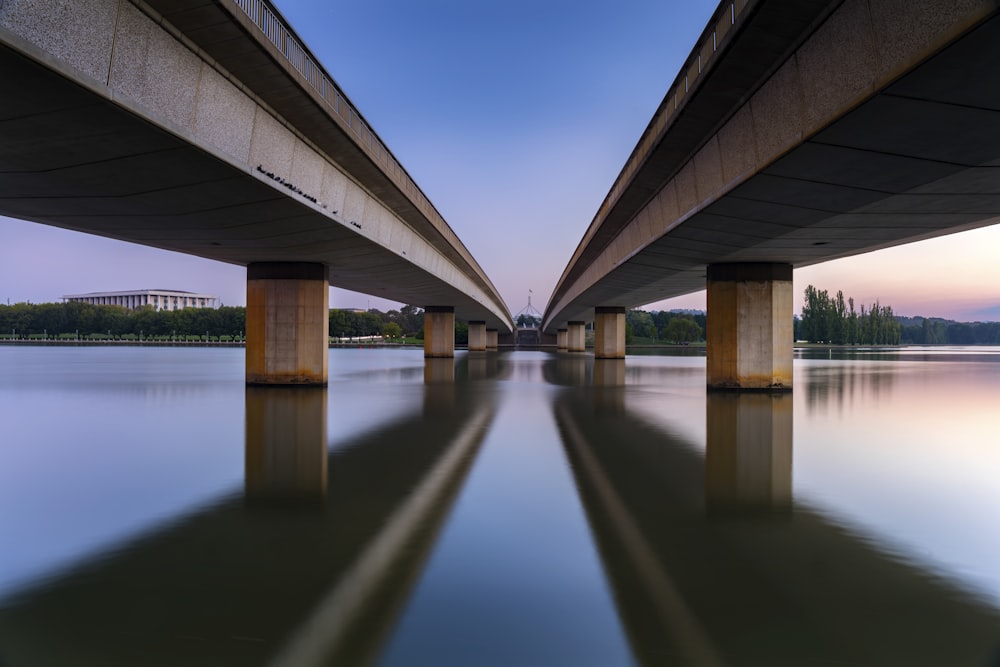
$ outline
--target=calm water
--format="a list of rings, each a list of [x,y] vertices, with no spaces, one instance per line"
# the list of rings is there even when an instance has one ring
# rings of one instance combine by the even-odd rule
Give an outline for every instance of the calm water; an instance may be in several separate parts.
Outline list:
[[[331,350],[329,389],[245,389],[242,349],[0,347],[0,664],[9,667],[56,665],[573,665],[1000,665],[1000,349],[916,349],[796,358],[794,393],[782,396],[706,394],[703,356],[631,356],[623,363],[535,352],[471,354],[426,366],[420,350]]]

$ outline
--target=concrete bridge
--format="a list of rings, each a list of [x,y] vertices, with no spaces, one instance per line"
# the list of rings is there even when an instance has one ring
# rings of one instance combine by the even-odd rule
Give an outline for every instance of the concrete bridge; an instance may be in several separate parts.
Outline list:
[[[7,92],[0,101],[0,214],[247,266],[247,383],[327,383],[328,284],[425,307],[427,356],[452,356],[454,318],[470,320],[470,347],[484,350],[499,331],[514,329],[509,311],[490,280],[442,217],[307,48],[266,0],[4,0],[0,5],[0,83]]]
[[[600,358],[623,358],[625,308],[708,289],[708,384],[710,388],[790,389],[792,360],[792,268],[990,224],[1000,213],[1000,106],[995,74],[1000,58],[1000,17],[996,0],[945,3],[934,0],[727,0],[720,4],[583,237],[557,284],[543,318],[543,330],[557,334],[562,349],[583,350],[583,322],[595,322],[595,355]]]

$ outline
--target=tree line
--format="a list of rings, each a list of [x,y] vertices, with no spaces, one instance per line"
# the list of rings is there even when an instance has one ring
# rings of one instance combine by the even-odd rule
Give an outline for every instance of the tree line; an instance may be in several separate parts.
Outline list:
[[[628,310],[626,314],[626,324],[625,328],[626,344],[632,344],[644,340],[651,341],[661,341],[680,344],[703,341],[706,328],[706,315],[700,312],[656,311]]]
[[[60,339],[97,338],[171,340],[196,336],[219,340],[241,340],[246,330],[246,312],[244,307],[192,308],[177,310],[156,310],[151,306],[134,310],[112,305],[96,305],[79,302],[0,305],[0,338],[45,338]],[[330,337],[354,338],[381,335],[391,338],[414,337],[423,338],[423,310],[414,306],[405,306],[398,310],[383,312],[373,309],[366,311],[330,309]],[[463,323],[465,338],[467,342],[467,326]]]
[[[795,339],[809,342],[839,345],[898,345],[901,341],[902,327],[894,315],[891,306],[883,306],[877,301],[867,308],[863,304],[857,311],[852,297],[845,300],[842,290],[832,297],[824,290],[819,290],[808,284],[805,291],[801,318],[796,322]]]

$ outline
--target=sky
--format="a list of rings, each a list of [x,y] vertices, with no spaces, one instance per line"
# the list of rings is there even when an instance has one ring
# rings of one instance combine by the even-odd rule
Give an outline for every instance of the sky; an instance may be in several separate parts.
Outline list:
[[[540,312],[592,218],[717,5],[717,0],[596,2],[591,0],[423,0],[368,0],[348,3],[276,0],[278,8],[463,241],[516,315],[529,303]],[[245,270],[241,267],[0,217],[0,302],[49,302],[74,293],[152,288],[177,289],[216,294],[225,305],[245,305]],[[888,303],[898,315],[945,317],[964,321],[1000,320],[1000,225],[795,270],[796,314],[806,285],[846,294],[860,304]],[[331,306],[389,309],[399,304],[331,288]],[[644,309],[705,308],[705,292],[647,305]]]

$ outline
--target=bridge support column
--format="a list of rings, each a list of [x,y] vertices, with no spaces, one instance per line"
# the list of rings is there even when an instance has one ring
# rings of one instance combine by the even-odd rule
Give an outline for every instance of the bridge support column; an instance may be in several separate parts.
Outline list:
[[[485,321],[468,321],[468,351],[485,351],[487,348],[487,337]]]
[[[487,350],[498,350],[498,345],[499,335],[498,330],[494,329],[486,329],[486,344]]]
[[[623,359],[625,355],[625,307],[596,307],[595,312],[595,327],[594,354],[596,359]]]
[[[579,321],[568,322],[567,335],[567,349],[571,352],[585,352],[585,322]]]
[[[557,350],[568,350],[568,334],[567,329],[557,329]]]
[[[735,263],[709,265],[707,276],[707,384],[709,389],[754,390],[792,390],[793,333],[792,294],[792,268],[790,264],[767,263]]]
[[[328,270],[324,265],[312,263],[251,263],[247,268],[246,349],[246,384],[326,385],[328,380],[328,342],[329,323]]]
[[[455,334],[455,319],[454,308],[450,306],[430,306],[425,308],[424,319],[424,346],[425,358],[454,358]]]

